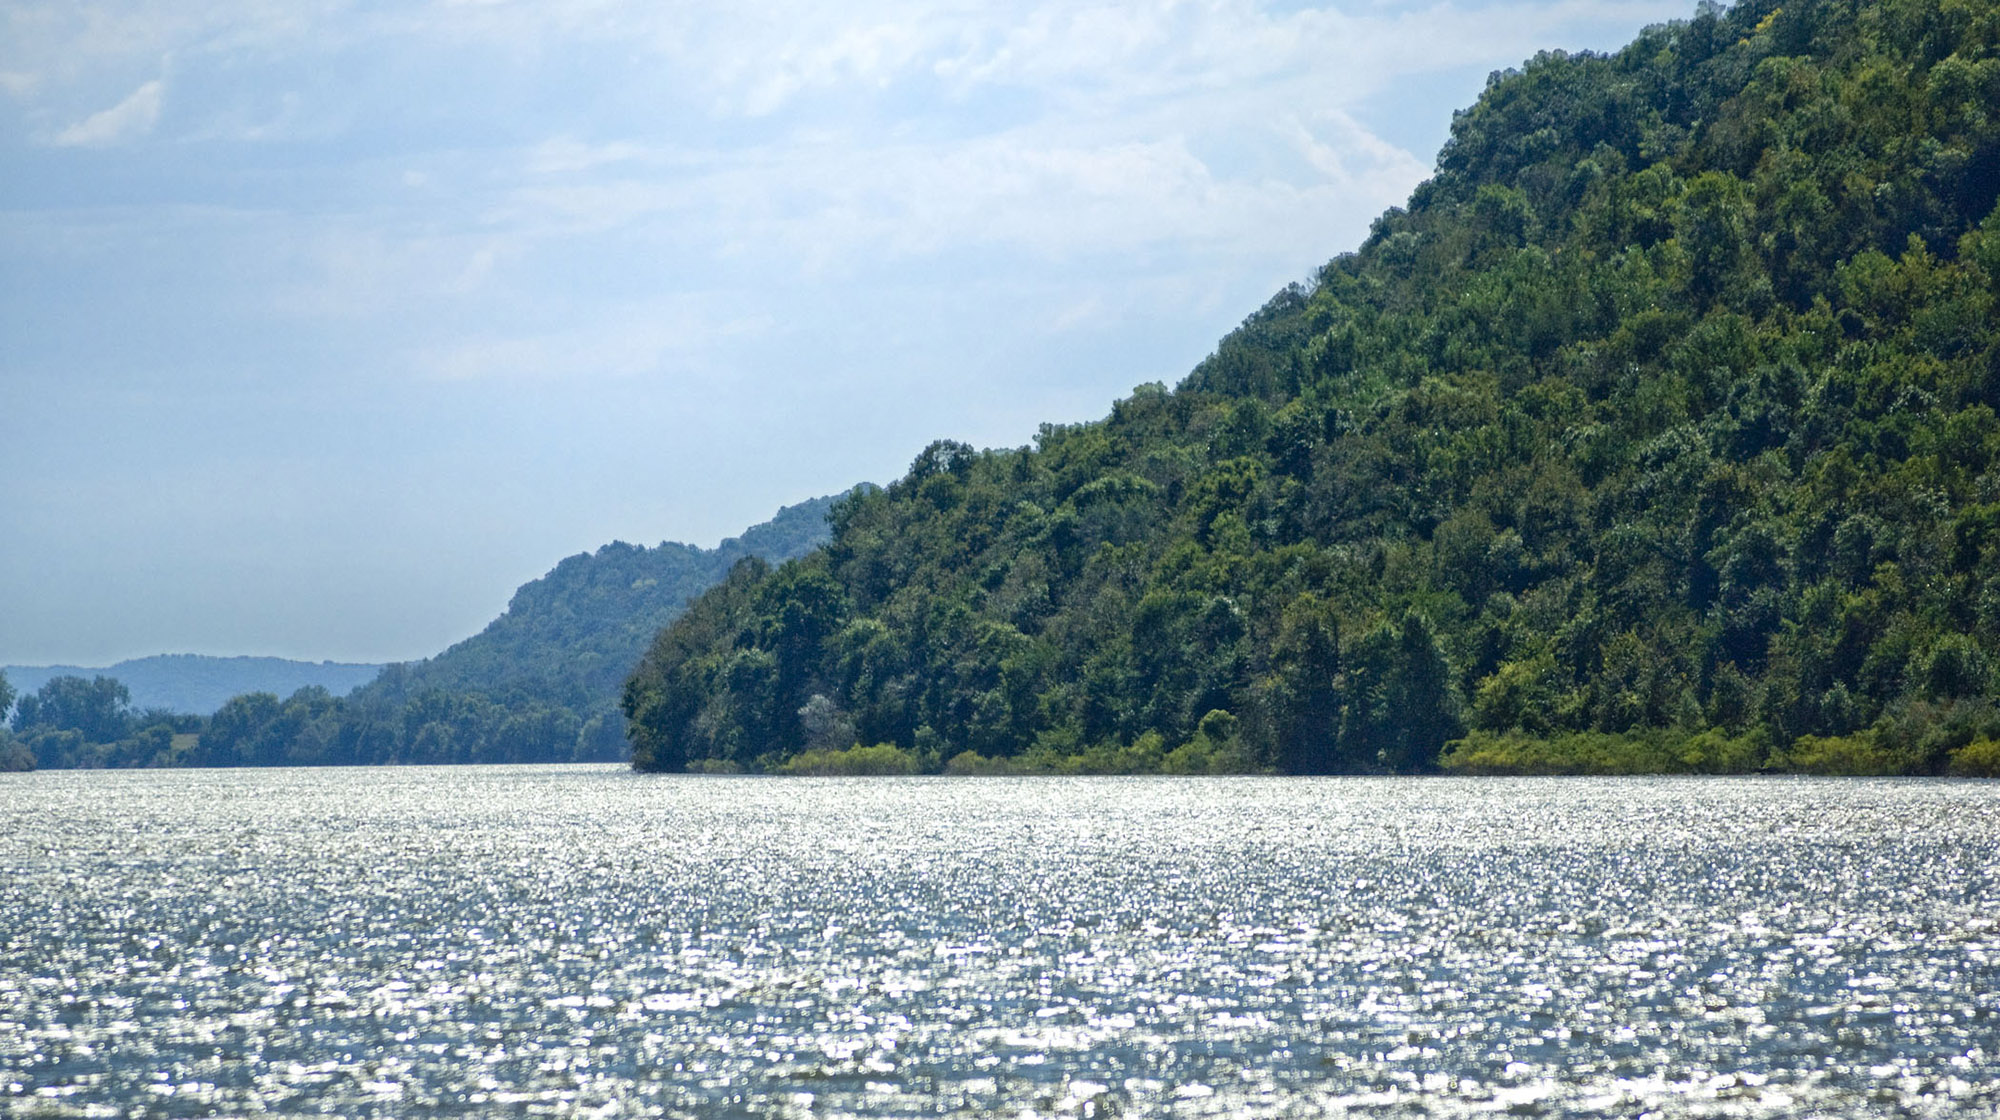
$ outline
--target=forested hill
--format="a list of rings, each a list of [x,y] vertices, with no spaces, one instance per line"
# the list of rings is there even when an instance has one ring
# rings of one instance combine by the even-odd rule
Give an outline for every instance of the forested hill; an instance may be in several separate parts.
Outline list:
[[[933,768],[965,750],[1039,769],[1412,770],[1447,764],[1506,767],[1551,750],[1654,759],[1661,768],[1933,770],[1992,754],[1994,667],[2000,656],[2000,318],[2000,14],[1992,0],[1873,3],[1758,0],[1649,30],[1613,56],[1541,54],[1457,116],[1433,177],[1377,222],[1365,243],[1259,309],[1175,390],[1142,386],[1100,422],[1042,429],[1031,449],[987,451],[934,443],[892,487],[842,503],[828,548],[777,570],[741,567],[660,636],[625,692],[637,767],[758,766],[859,742]]]
[[[653,548],[616,542],[563,559],[550,573],[518,588],[504,613],[482,631],[425,661],[392,665],[353,698],[361,704],[401,703],[430,692],[532,693],[540,699],[598,713],[613,713],[619,689],[653,636],[689,602],[719,580],[736,562],[752,556],[779,562],[805,554],[829,539],[827,516],[837,497],[825,496],[780,509],[772,519],[710,549],[669,541]]]
[[[520,588],[503,614],[480,633],[425,661],[387,666],[374,681],[343,699],[314,686],[285,694],[259,691],[236,696],[206,720],[133,711],[127,689],[112,679],[59,678],[24,694],[13,724],[20,743],[12,745],[0,728],[0,765],[83,766],[424,763],[624,760],[627,749],[616,705],[619,689],[654,633],[737,562],[753,557],[777,561],[801,555],[828,539],[827,513],[836,499],[828,496],[781,509],[776,517],[710,549],[669,542],[650,548],[617,542],[564,560],[550,573]]]
[[[628,753],[616,704],[621,684],[637,662],[652,635],[739,561],[753,557],[779,562],[805,553],[828,539],[827,514],[837,498],[829,496],[782,508],[773,519],[709,549],[669,541],[653,548],[617,542],[563,560],[548,574],[519,588],[505,612],[483,631],[426,661],[392,665],[342,703],[305,693],[277,705],[270,696],[243,697],[223,709],[203,732],[194,762],[457,762],[623,760]]]

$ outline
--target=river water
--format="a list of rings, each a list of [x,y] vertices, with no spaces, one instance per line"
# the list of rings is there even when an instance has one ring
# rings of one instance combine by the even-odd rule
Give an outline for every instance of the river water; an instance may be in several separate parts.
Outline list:
[[[2000,1111],[2000,783],[1775,779],[777,779],[642,776],[586,766],[0,774],[0,1114],[15,1116],[736,1115],[1992,1116]]]

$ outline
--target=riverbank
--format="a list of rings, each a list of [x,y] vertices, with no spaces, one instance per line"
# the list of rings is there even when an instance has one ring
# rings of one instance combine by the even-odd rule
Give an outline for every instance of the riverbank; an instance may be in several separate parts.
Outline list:
[[[2000,777],[2000,743],[1990,738],[1904,742],[1875,728],[1840,737],[1803,736],[1784,747],[1773,746],[1761,732],[1734,737],[1713,729],[1697,733],[1658,729],[1623,733],[1586,732],[1546,737],[1475,732],[1448,745],[1439,762],[1446,772],[1473,775],[1594,775],[1787,773],[1839,776],[1921,776]]]
[[[1885,730],[1872,729],[1843,737],[1802,737],[1780,749],[1759,731],[1733,737],[1720,730],[1651,729],[1624,733],[1583,732],[1549,736],[1475,731],[1446,745],[1437,766],[1444,773],[1470,776],[1772,774],[1839,776],[1917,776],[2000,777],[2000,741],[1985,737],[1901,742]],[[1035,750],[1017,757],[989,757],[967,750],[943,759],[887,744],[805,752],[771,768],[769,772],[797,776],[883,776],[940,773],[953,776],[1060,775],[1213,775],[1274,773],[1239,751],[1200,739],[1173,750],[1162,750],[1157,736],[1146,736],[1126,747],[1105,746],[1070,756]],[[741,768],[709,766],[704,772],[742,773]]]

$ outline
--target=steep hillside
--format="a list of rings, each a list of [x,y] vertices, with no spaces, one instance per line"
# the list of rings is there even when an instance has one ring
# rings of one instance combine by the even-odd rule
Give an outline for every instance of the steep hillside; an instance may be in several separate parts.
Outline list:
[[[1445,743],[1473,730],[1448,763],[1565,768],[1564,749],[1681,769],[1778,767],[1934,771],[1991,750],[1993,669],[2000,652],[2000,348],[1992,308],[2000,278],[2000,14],[1991,0],[1753,2],[1651,29],[1614,56],[1546,54],[1494,80],[1457,118],[1434,177],[1377,222],[1365,244],[1259,309],[1174,391],[1144,385],[1100,423],[1044,428],[1031,449],[986,451],[935,443],[893,487],[843,502],[827,549],[774,570],[743,566],[660,635],[624,694],[637,767],[760,766],[857,742],[894,744],[932,768],[965,750],[1049,768],[1276,768],[1307,772],[1434,767]]]
[[[318,687],[341,696],[369,682],[382,670],[382,665],[332,662],[309,662],[267,657],[219,657],[189,654],[169,654],[126,660],[107,667],[47,666],[5,666],[5,675],[21,693],[32,693],[57,676],[110,677],[128,686],[132,706],[140,710],[161,709],[181,714],[209,715],[233,696],[257,690],[286,695],[301,688]]]

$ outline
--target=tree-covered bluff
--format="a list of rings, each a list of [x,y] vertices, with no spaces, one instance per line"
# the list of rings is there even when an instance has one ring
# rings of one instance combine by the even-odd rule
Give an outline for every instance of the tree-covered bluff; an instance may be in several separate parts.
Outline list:
[[[2000,329],[2000,10],[1991,2],[1752,2],[1651,29],[1612,56],[1548,54],[1495,79],[1454,125],[1432,179],[1376,222],[1365,244],[1268,302],[1174,390],[1143,385],[1100,422],[1043,428],[1030,448],[981,452],[946,440],[923,451],[903,480],[840,504],[827,548],[779,568],[744,563],[660,634],[624,692],[637,768],[775,767],[858,743],[890,745],[913,765],[1063,769],[1688,769],[1974,772],[2000,764],[1993,697],[2000,650]]]

